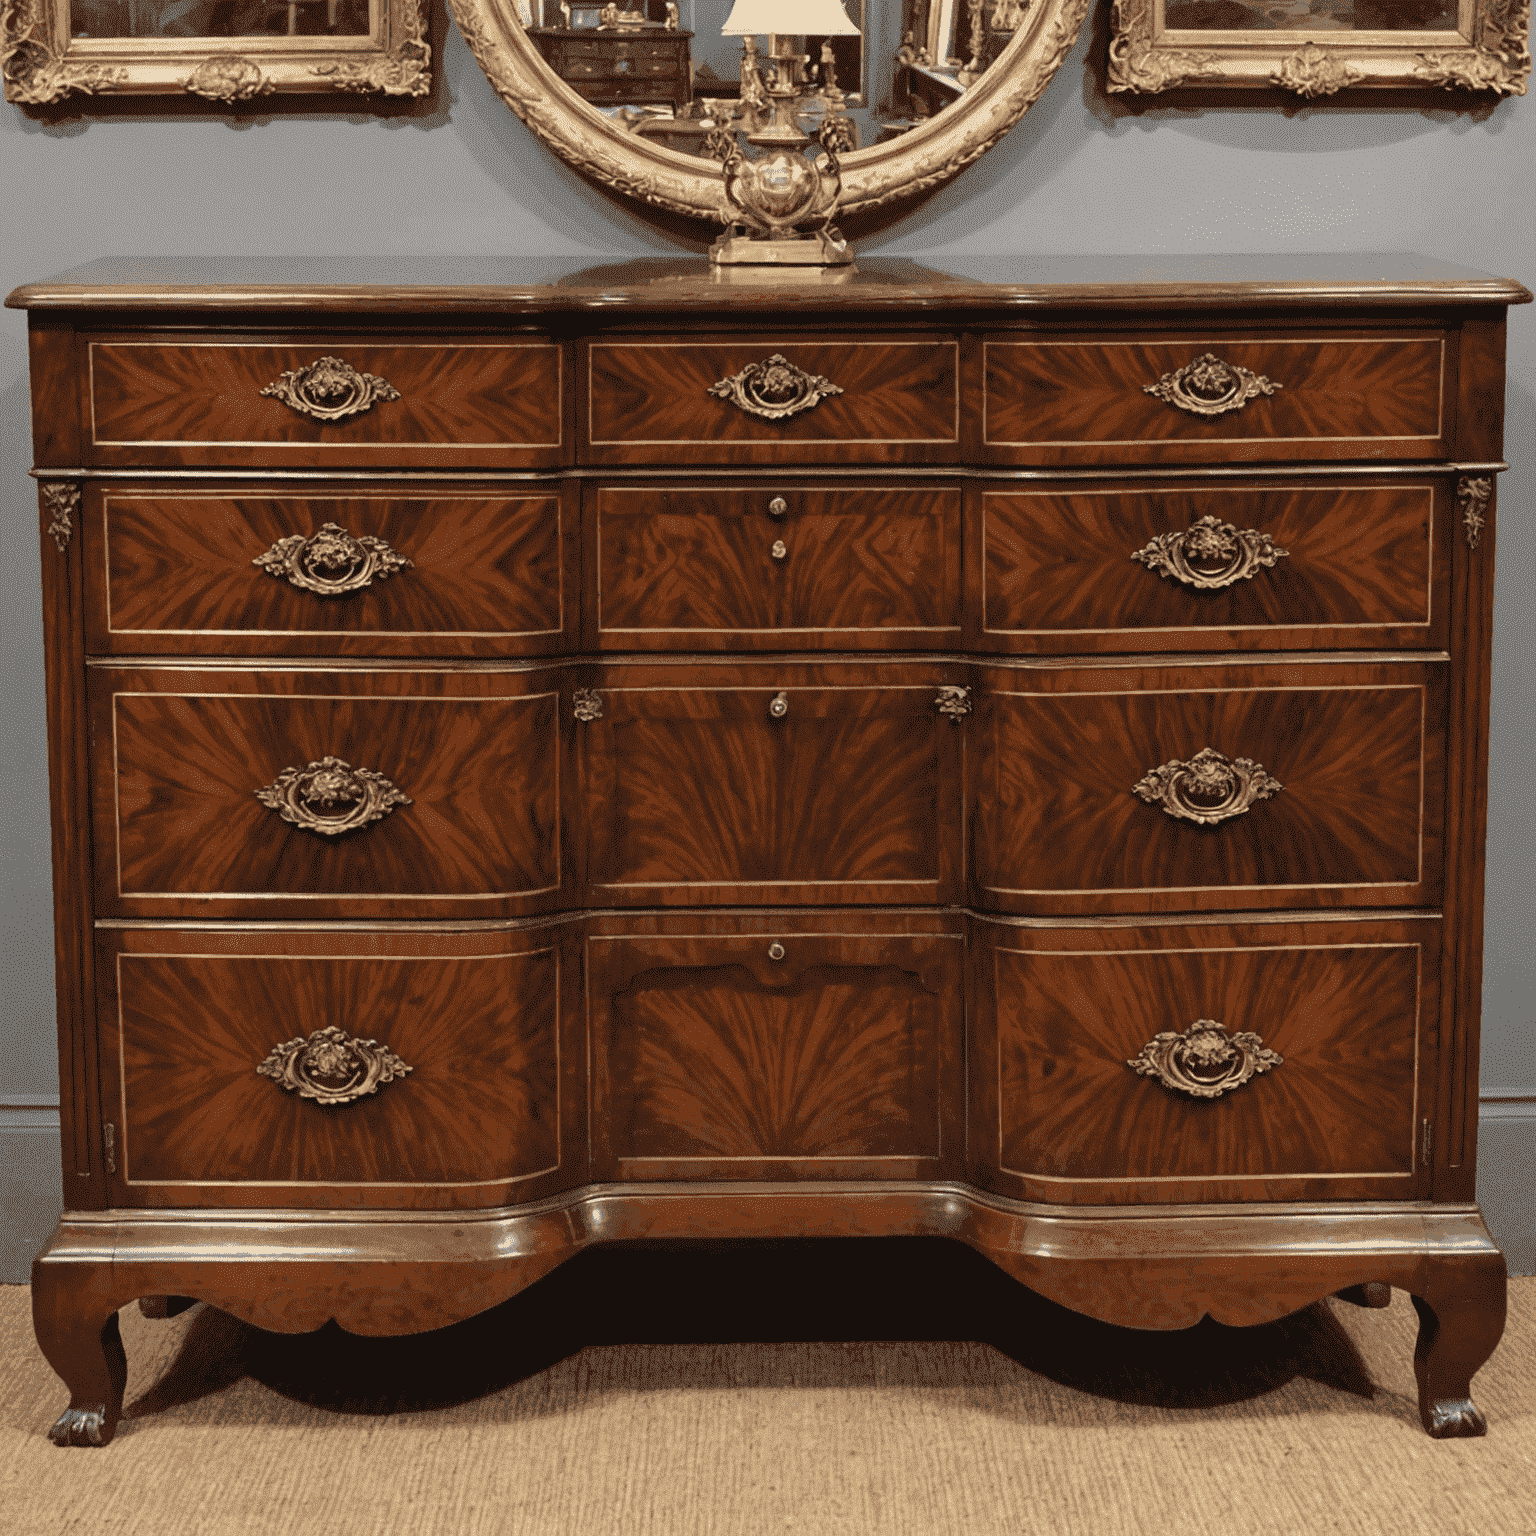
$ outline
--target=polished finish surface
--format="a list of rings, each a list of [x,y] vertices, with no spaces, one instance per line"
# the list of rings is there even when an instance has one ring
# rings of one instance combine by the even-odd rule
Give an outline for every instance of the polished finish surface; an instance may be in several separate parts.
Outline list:
[[[386,289],[319,262],[288,285],[257,262],[178,288],[165,267],[103,268],[15,295],[31,315],[53,775],[66,1221],[35,1269],[38,1339],[72,1390],[60,1443],[105,1442],[122,1408],[116,1306],[137,1296],[199,1296],[264,1326],[428,1329],[495,1305],[593,1241],[935,1233],[970,1242],[1018,1280],[1095,1317],[1149,1328],[1270,1319],[1337,1290],[1399,1284],[1420,1308],[1421,1413],[1431,1434],[1481,1434],[1469,1384],[1502,1327],[1503,1266],[1472,1203],[1490,595],[1502,400],[1502,310],[1523,288],[1425,262],[1029,263],[937,273],[893,261],[828,282],[713,282],[669,264],[505,271],[473,288],[406,266]],[[261,390],[326,358],[318,419]]]

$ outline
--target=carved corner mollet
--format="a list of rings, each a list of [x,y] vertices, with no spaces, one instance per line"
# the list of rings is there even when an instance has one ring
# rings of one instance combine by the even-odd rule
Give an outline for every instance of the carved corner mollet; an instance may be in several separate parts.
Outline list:
[[[1458,484],[1457,502],[1469,549],[1477,550],[1486,523],[1492,496],[1493,482],[1491,477],[1463,477]]]
[[[1419,54],[1414,76],[1429,85],[1443,88],[1493,92],[1499,95],[1525,95],[1533,61],[1529,50],[1530,0],[1488,0],[1474,23],[1472,47]]]
[[[1346,60],[1310,41],[1284,59],[1270,79],[1273,84],[1308,99],[1323,97],[1359,83],[1364,77],[1364,72]]]
[[[41,488],[42,509],[50,517],[45,531],[53,540],[60,554],[66,549],[74,529],[73,517],[80,507],[81,491],[79,485],[72,482],[45,483]]]
[[[1159,93],[1192,83],[1220,78],[1220,55],[1214,51],[1166,48],[1154,46],[1154,12],[1147,0],[1114,0],[1107,83],[1110,92]]]
[[[62,35],[59,9],[43,0],[5,0],[0,6],[0,76],[3,80],[5,100],[22,105],[43,105],[56,103],[75,91],[88,94],[117,89],[128,80],[128,68],[86,63],[65,57],[69,37]]]
[[[415,97],[426,95],[431,87],[430,67],[432,50],[426,39],[427,27],[426,7],[422,0],[406,0],[399,6],[397,23],[391,34],[391,46],[382,54],[361,60],[331,59],[316,67],[316,74],[330,87],[341,91]]]

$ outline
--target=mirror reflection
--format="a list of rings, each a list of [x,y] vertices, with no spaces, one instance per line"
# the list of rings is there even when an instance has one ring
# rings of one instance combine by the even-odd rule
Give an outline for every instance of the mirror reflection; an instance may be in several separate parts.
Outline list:
[[[553,71],[621,128],[688,154],[705,155],[709,133],[722,128],[760,146],[813,138],[827,115],[851,119],[856,149],[895,139],[959,101],[1007,47],[1035,0],[632,0],[627,9],[609,0],[516,0],[517,12],[531,39]]]
[[[69,0],[70,36],[77,38],[223,38],[275,36],[370,35],[370,0]]]

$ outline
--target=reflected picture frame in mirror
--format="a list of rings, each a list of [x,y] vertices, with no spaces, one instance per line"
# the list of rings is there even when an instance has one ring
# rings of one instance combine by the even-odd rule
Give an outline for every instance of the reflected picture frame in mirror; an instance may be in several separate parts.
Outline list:
[[[1386,88],[1478,92],[1499,96],[1525,94],[1531,70],[1529,43],[1531,0],[1113,0],[1108,78],[1110,92],[1152,94],[1187,88],[1280,88],[1306,99],[1326,98],[1346,89]]]
[[[952,83],[936,111],[918,111],[872,142],[864,142],[841,158],[840,218],[925,194],[983,155],[1037,100],[1078,38],[1090,0],[947,0],[961,43],[988,30],[994,13],[1018,14],[1018,27],[999,37],[993,58],[984,46],[968,48],[955,65],[934,58],[926,40],[929,16],[941,0],[888,0],[901,10],[902,27],[891,29],[892,67],[916,77],[920,71]],[[454,18],[494,89],[542,142],[581,173],[647,206],[716,223],[730,223],[719,161],[700,149],[690,154],[668,142],[667,121],[647,122],[635,111],[588,99],[592,87],[572,68],[557,73],[540,46],[543,27],[525,21],[531,0],[448,0]],[[651,30],[624,33],[625,37],[663,39],[670,24],[662,5],[639,6]],[[871,45],[859,67],[858,93],[878,97],[877,62]],[[858,25],[878,0],[846,0],[845,13]],[[708,80],[698,78],[695,50],[695,94],[702,103],[710,101]],[[812,67],[823,63],[822,39],[808,39]],[[845,100],[850,96],[837,66],[834,85]],[[743,125],[729,120],[708,125],[735,133]],[[544,8],[558,10],[558,0],[543,0]],[[861,25],[866,42],[874,34]]]
[[[427,0],[0,0],[0,71],[6,101],[28,106],[50,106],[74,95],[189,95],[227,107],[284,93],[422,97],[431,87]]]

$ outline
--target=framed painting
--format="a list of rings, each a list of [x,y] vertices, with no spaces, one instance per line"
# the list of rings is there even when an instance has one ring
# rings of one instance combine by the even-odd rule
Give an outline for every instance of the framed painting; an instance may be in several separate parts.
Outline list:
[[[1108,81],[1111,92],[1157,93],[1180,87],[1280,87],[1307,98],[1325,97],[1347,88],[1433,88],[1524,95],[1531,68],[1529,45],[1530,0],[1114,0]]]
[[[57,102],[74,93],[190,94],[229,105],[281,92],[424,95],[430,87],[426,0],[0,0],[0,70],[6,100],[31,106]]]

